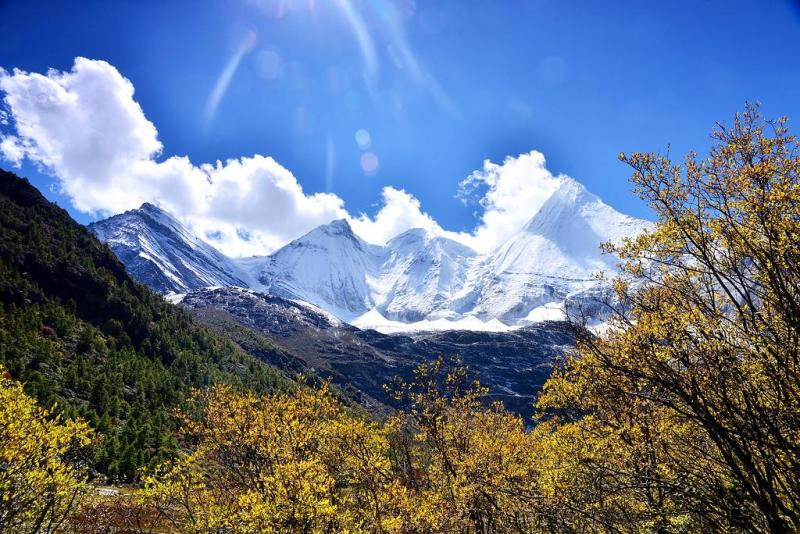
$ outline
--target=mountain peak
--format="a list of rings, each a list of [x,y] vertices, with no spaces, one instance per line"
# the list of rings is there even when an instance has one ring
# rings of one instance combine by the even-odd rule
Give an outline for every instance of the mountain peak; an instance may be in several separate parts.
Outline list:
[[[591,205],[596,205],[597,209],[608,208],[598,197],[590,193],[580,182],[568,177],[560,177],[561,183],[524,227],[523,231],[530,233],[547,235],[557,231],[562,227],[573,227],[582,217],[587,208],[591,211]]]
[[[346,219],[338,219],[333,221],[323,226],[329,229],[340,232],[353,234],[352,228],[349,223]]]
[[[344,219],[338,219],[316,227],[277,250],[290,249],[296,246],[304,246],[309,244],[320,245],[342,238],[359,244],[361,241],[355,234],[348,222]]]
[[[167,224],[179,229],[181,231],[183,230],[183,226],[172,213],[157,205],[149,202],[145,202],[137,209],[125,213],[132,213],[138,215],[146,215],[153,219],[157,222],[163,224]]]
[[[597,198],[594,194],[589,193],[585,186],[577,180],[567,176],[563,176],[559,178],[561,183],[555,193],[559,194],[563,198],[567,198],[573,201],[578,201],[584,198],[588,197],[593,200]]]
[[[89,225],[89,229],[102,241],[107,243],[136,279],[159,292],[181,292],[202,287],[223,285],[238,286],[246,285],[232,262],[213,247],[195,235],[164,209],[146,201],[140,207]]]
[[[449,237],[440,235],[428,229],[422,228],[413,228],[399,234],[387,242],[386,248],[397,253],[404,254],[417,254],[425,251],[429,254],[444,254],[466,258],[478,255],[472,248]]]
[[[401,233],[396,237],[408,236],[412,236],[420,238],[426,238],[433,237],[433,233],[426,229],[421,227],[419,228],[412,228]]]
[[[387,245],[391,247],[394,245],[405,243],[415,243],[429,240],[435,237],[431,232],[423,228],[412,228],[401,233],[392,238],[388,241]]]
[[[145,202],[137,209],[144,211],[160,211],[158,212],[164,211],[162,208],[149,202]]]

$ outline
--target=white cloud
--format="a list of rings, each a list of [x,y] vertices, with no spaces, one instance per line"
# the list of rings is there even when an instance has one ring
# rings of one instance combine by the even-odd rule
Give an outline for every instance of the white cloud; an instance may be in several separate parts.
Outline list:
[[[0,153],[15,166],[20,166],[25,156],[25,149],[20,143],[18,138],[14,136],[0,136]]]
[[[561,183],[561,176],[556,177],[547,169],[544,155],[536,150],[516,157],[507,157],[502,164],[495,164],[488,160],[484,161],[483,169],[475,172],[459,184],[459,197],[467,203],[472,200],[480,190],[485,189],[477,203],[481,206],[480,223],[466,242],[480,252],[486,252],[499,246],[522,228],[526,224]]]
[[[162,148],[154,125],[146,119],[140,107],[133,99],[133,85],[121,76],[117,70],[106,62],[76,58],[73,71],[63,73],[51,70],[45,75],[14,70],[12,74],[0,71],[0,88],[5,94],[5,102],[14,120],[17,132],[16,138],[6,138],[2,147],[4,156],[18,163],[20,153],[54,171],[59,176],[66,193],[74,200],[77,210],[94,211],[102,207],[114,210],[116,206],[98,203],[100,195],[86,195],[89,188],[107,189],[115,186],[120,176],[130,172],[130,164],[150,160],[159,154]]]
[[[225,253],[234,256],[268,253],[317,226],[343,217],[349,220],[356,232],[370,242],[381,243],[406,230],[421,227],[467,244],[481,252],[491,250],[519,230],[531,218],[560,182],[546,169],[543,154],[536,152],[508,158],[500,165],[488,161],[459,185],[462,198],[480,197],[479,224],[472,234],[446,231],[422,209],[419,200],[405,190],[389,187],[383,189],[381,206],[375,216],[348,214],[341,198],[331,193],[306,194],[293,174],[271,158],[259,155],[197,165],[185,157],[172,156],[159,161],[163,149],[156,128],[134,99],[134,86],[107,62],[76,58],[73,68],[65,73],[50,69],[46,75],[15,70],[11,73],[0,69],[0,88],[13,134],[0,135],[0,155],[15,166],[27,158],[58,178],[61,189],[79,211],[105,216],[135,208],[147,201],[163,206]]]
[[[256,156],[204,165],[201,169],[208,175],[208,186],[204,201],[199,207],[183,206],[184,213],[193,212],[188,218],[207,233],[225,229],[222,244],[229,243],[226,250],[233,255],[261,254],[273,250],[315,227],[346,216],[342,199],[331,193],[306,194],[293,174],[270,157]],[[248,241],[241,237],[242,231],[251,235]]]
[[[431,216],[421,210],[421,205],[418,199],[404,190],[386,186],[382,191],[382,206],[373,219],[364,213],[356,218],[349,219],[351,225],[356,233],[364,239],[373,243],[381,244],[411,228],[423,228],[437,235],[443,235],[448,234]]]
[[[0,71],[0,88],[16,129],[16,135],[9,135],[0,140],[0,154],[17,166],[25,156],[57,177],[62,189],[79,211],[101,215],[108,215],[137,207],[146,201],[157,203],[175,214],[194,229],[206,234],[219,234],[213,243],[228,254],[237,255],[267,252],[322,223],[346,216],[341,198],[331,194],[306,195],[292,173],[270,158],[256,156],[196,166],[188,158],[174,156],[162,161],[156,160],[162,149],[155,126],[147,119],[134,97],[134,86],[107,62],[77,58],[70,72],[49,71],[46,75],[15,70],[11,73]],[[241,233],[250,233],[250,239],[242,239]]]

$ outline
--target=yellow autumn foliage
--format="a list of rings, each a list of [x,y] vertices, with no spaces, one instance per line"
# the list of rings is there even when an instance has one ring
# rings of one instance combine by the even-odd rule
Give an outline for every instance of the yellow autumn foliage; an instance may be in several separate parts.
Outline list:
[[[413,384],[404,384],[397,395],[410,401],[411,409],[380,425],[354,416],[324,387],[319,390],[300,389],[291,393],[261,397],[220,386],[196,394],[196,416],[184,418],[183,427],[191,451],[147,478],[139,496],[142,502],[157,507],[177,531],[276,532],[475,532],[529,531],[536,523],[530,503],[532,472],[530,433],[526,431],[522,419],[503,410],[499,405],[487,408],[478,401],[483,390],[475,385],[453,390],[465,377],[463,368],[448,369],[440,360],[420,368]],[[444,392],[435,385],[446,373]]]
[[[320,390],[300,389],[292,393],[270,396],[235,393],[225,385],[197,393],[195,400],[201,417],[184,417],[183,430],[187,438],[196,445],[191,453],[147,478],[140,497],[156,504],[172,520],[176,531],[190,532],[222,530],[236,532],[308,532],[359,531],[365,522],[382,522],[383,494],[374,486],[389,473],[386,436],[375,424],[352,417],[324,386]]]
[[[583,336],[563,371],[549,379],[538,407],[561,414],[548,431],[556,447],[575,442],[577,432],[593,446],[575,454],[570,469],[578,471],[574,478],[591,477],[594,496],[580,490],[569,506],[593,510],[587,520],[602,530],[671,532],[675,531],[790,532],[800,530],[800,158],[795,137],[789,134],[785,119],[765,122],[756,106],[749,106],[729,128],[720,125],[711,136],[716,141],[708,157],[700,161],[691,153],[681,165],[657,154],[620,155],[633,169],[637,191],[659,217],[653,230],[633,240],[607,248],[623,259],[623,281],[618,282],[610,331],[601,337]]]
[[[86,469],[72,457],[77,450],[88,445],[92,437],[92,432],[84,421],[62,420],[50,414],[24,393],[22,385],[8,378],[4,369],[0,368],[0,532],[54,532],[68,521],[87,492]]]

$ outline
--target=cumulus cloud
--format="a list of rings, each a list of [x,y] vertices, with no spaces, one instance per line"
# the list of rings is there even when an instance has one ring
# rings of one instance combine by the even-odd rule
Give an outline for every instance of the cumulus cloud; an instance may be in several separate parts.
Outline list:
[[[480,252],[486,252],[499,246],[523,227],[562,183],[562,176],[555,176],[547,169],[544,155],[536,150],[516,157],[507,157],[502,164],[496,164],[488,160],[484,161],[483,169],[474,172],[459,184],[459,197],[466,203],[477,202],[481,209],[479,225],[470,236],[466,238],[466,243]]]
[[[162,157],[163,147],[154,124],[148,120],[134,97],[134,87],[116,68],[104,61],[77,58],[71,71],[50,70],[45,74],[0,70],[0,90],[3,94],[5,134],[0,133],[0,156],[17,166],[26,158],[57,178],[61,188],[77,210],[99,216],[107,216],[140,206],[145,200],[165,208],[228,255],[239,256],[268,253],[317,226],[340,218],[348,219],[356,232],[370,242],[381,243],[410,228],[424,228],[435,234],[450,237],[486,253],[518,231],[557,187],[560,179],[547,171],[543,154],[533,152],[495,164],[489,161],[460,184],[460,197],[478,201],[480,222],[472,233],[447,232],[421,206],[417,198],[402,189],[384,187],[381,206],[375,216],[349,214],[342,199],[333,193],[306,193],[294,175],[270,157],[259,155],[196,165],[186,157]]]
[[[169,210],[203,235],[216,237],[212,241],[226,253],[236,255],[267,252],[316,226],[347,215],[340,197],[325,193],[306,195],[292,173],[270,158],[259,155],[210,164],[195,165],[188,158],[173,156],[159,162],[162,147],[155,128],[134,98],[134,86],[107,62],[76,58],[73,68],[68,73],[51,70],[45,75],[17,70],[0,73],[0,86],[16,132],[0,138],[0,153],[13,164],[18,164],[26,157],[57,177],[64,192],[79,211],[99,215],[109,215],[137,207],[146,201],[154,202]]]
[[[373,219],[364,213],[356,218],[350,218],[350,223],[356,233],[369,242],[381,244],[411,228],[423,228],[436,235],[446,235],[447,233],[430,215],[422,211],[420,201],[415,197],[404,190],[386,186],[382,191],[382,206]]]
[[[51,70],[45,75],[14,70],[12,74],[0,71],[0,88],[5,94],[5,102],[15,122],[17,136],[4,136],[2,144],[3,155],[17,164],[24,155],[56,172],[62,180],[62,184],[79,210],[90,211],[97,208],[98,199],[86,195],[86,187],[106,189],[115,185],[115,180],[128,164],[148,161],[160,153],[162,146],[158,140],[155,126],[146,119],[140,107],[133,99],[133,85],[108,63],[77,58],[72,71],[63,73]]]

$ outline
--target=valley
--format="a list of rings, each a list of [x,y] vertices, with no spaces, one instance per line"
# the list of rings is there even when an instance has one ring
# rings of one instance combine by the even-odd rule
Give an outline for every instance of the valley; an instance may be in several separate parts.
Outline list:
[[[339,320],[310,305],[238,288],[198,289],[187,294],[180,302],[199,322],[230,336],[234,324],[247,330],[250,337],[261,335],[285,351],[286,356],[278,360],[267,359],[269,363],[285,369],[294,361],[294,370],[311,369],[318,377],[330,379],[366,407],[385,411],[385,406],[394,404],[384,388],[396,375],[408,380],[418,364],[441,356],[450,357],[458,355],[469,368],[473,377],[490,389],[489,400],[501,400],[508,409],[529,419],[532,413],[532,404],[536,394],[565,350],[572,344],[573,336],[570,326],[563,322],[544,322],[507,332],[452,331],[386,335],[373,330],[363,330]],[[236,340],[242,334],[233,334]]]

